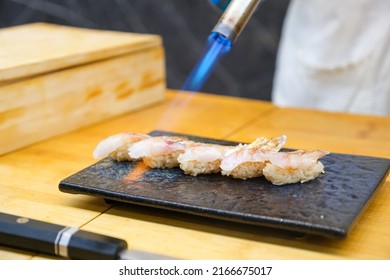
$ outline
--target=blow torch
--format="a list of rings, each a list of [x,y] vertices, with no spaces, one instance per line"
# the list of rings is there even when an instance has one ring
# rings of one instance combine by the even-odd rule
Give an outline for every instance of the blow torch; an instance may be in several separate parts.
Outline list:
[[[261,0],[209,0],[209,2],[224,12],[216,25],[212,31],[220,34],[224,36],[233,42],[235,41],[256,9]]]
[[[213,70],[215,66],[222,56],[226,54],[230,49],[233,43],[237,38],[256,9],[261,0],[209,0],[209,2],[224,12],[218,22],[213,29],[208,39],[208,46],[201,59],[190,74],[182,86],[182,90],[190,91],[194,92],[200,90]]]

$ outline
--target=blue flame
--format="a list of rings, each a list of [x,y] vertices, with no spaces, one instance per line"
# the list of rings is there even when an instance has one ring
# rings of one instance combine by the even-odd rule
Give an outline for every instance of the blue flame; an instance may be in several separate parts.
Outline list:
[[[224,11],[226,9],[230,2],[230,0],[209,0],[210,3],[218,8],[222,11]]]
[[[206,50],[202,56],[202,57],[186,80],[181,90],[192,91],[199,91],[207,80],[216,65],[221,58],[227,53],[228,53],[232,46],[232,42],[227,38],[221,34],[214,32],[208,37],[208,42]]]

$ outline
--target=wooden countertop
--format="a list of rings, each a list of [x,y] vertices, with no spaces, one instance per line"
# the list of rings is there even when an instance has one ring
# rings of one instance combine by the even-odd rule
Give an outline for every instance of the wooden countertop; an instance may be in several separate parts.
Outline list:
[[[205,94],[190,94],[167,90],[167,99],[162,103],[82,129],[0,156],[0,211],[7,213],[74,227],[124,239],[128,242],[130,248],[149,251],[185,259],[390,259],[390,177],[381,187],[349,236],[341,241],[328,240],[318,237],[301,238],[267,229],[211,220],[179,213],[168,213],[132,205],[108,205],[100,198],[63,193],[58,190],[58,183],[63,179],[95,162],[92,156],[92,151],[101,139],[112,134],[127,131],[145,133],[157,129],[208,137],[248,142],[261,135],[270,137],[284,134],[288,136],[287,148],[325,149],[335,153],[356,154],[390,158],[390,118],[336,113],[329,113],[309,110],[278,108],[267,102]],[[0,247],[0,259],[46,259],[51,257],[8,248]]]

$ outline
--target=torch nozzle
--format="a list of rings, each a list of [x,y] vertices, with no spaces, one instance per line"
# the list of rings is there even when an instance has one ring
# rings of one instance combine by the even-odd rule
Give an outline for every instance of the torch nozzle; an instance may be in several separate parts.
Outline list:
[[[243,29],[257,7],[261,0],[232,0],[214,28],[211,32],[216,32],[221,34],[233,42],[235,41]]]

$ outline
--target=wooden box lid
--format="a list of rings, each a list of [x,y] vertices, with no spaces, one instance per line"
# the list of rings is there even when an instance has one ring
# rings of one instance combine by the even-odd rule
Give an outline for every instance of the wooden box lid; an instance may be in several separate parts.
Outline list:
[[[109,31],[86,29],[43,23],[34,23],[15,27],[5,28],[0,30],[0,44],[1,48],[0,59],[0,82],[8,81],[45,73],[74,66],[121,55],[126,54],[161,45],[162,41],[160,36]]]

